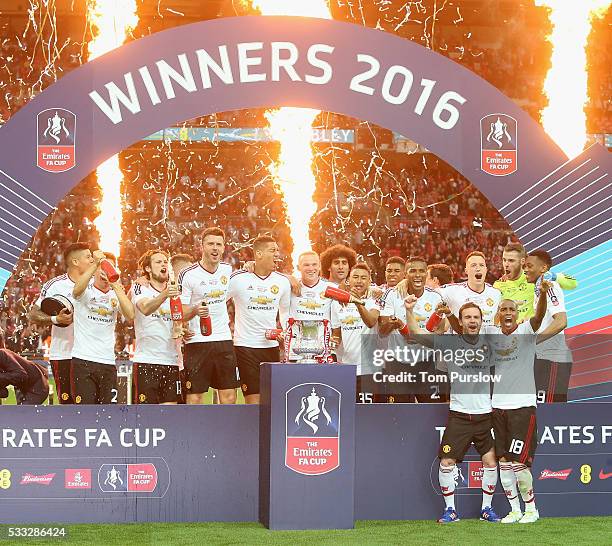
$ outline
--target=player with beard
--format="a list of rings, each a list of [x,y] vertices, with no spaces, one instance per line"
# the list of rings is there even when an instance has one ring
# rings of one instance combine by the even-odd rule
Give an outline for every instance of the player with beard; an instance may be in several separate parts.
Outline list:
[[[513,300],[517,304],[520,322],[533,315],[534,292],[533,285],[529,283],[523,271],[526,255],[524,247],[518,243],[509,243],[504,248],[502,258],[504,273],[503,277],[495,282],[493,286],[500,290],[503,298]]]
[[[117,371],[115,363],[115,329],[119,311],[128,320],[134,320],[134,307],[126,294],[120,281],[110,283],[107,276],[100,266],[101,260],[108,259],[116,268],[116,260],[113,254],[96,250],[93,254],[94,263],[77,280],[73,289],[74,311],[74,343],[72,351],[71,376],[72,395],[76,404],[103,404],[116,403],[117,391]],[[90,284],[93,276],[94,282]]]
[[[322,279],[320,275],[321,266],[319,257],[317,253],[313,251],[308,251],[299,255],[298,260],[298,270],[300,274],[299,287],[299,294],[292,293],[289,315],[291,319],[302,321],[328,321],[327,327],[331,328],[330,320],[331,316],[331,300],[324,297],[324,293],[330,283]],[[291,352],[288,355],[290,361],[295,361],[299,359],[299,356]]]
[[[93,258],[88,243],[71,243],[65,250],[63,254],[67,272],[50,280],[43,286],[40,296],[30,311],[28,316],[29,320],[43,326],[51,326],[51,341],[49,358],[60,404],[74,404],[70,389],[70,375],[71,357],[74,338],[73,313],[65,308],[60,311],[57,316],[50,316],[43,312],[40,307],[43,299],[59,295],[71,300],[74,284],[93,262]]]
[[[538,334],[538,344],[536,351],[535,376],[538,402],[567,402],[567,395],[572,366],[572,355],[566,343],[564,330],[567,326],[567,315],[564,302],[564,295],[558,282],[550,280],[550,287],[546,290],[547,300],[547,310],[542,323],[542,329]],[[537,250],[530,253],[526,259],[524,269],[527,280],[535,290],[535,294],[539,296],[542,289],[539,279],[552,268],[552,260],[547,251]]]
[[[519,323],[533,316],[534,310],[535,295],[534,284],[528,280],[523,270],[526,259],[526,253],[524,247],[518,243],[510,243],[504,247],[502,258],[504,271],[504,275],[494,283],[494,287],[500,290],[504,299],[510,299],[517,302],[519,310]],[[566,275],[559,273],[555,278],[560,287],[565,290],[573,290],[577,285],[576,280]]]
[[[467,302],[476,303],[483,313],[483,325],[488,326],[492,325],[501,299],[501,292],[496,288],[485,282],[487,273],[486,258],[482,252],[476,251],[467,254],[465,272],[467,276],[467,282],[455,283],[442,286],[438,291],[455,316],[462,305]]]
[[[502,523],[533,523],[539,518],[533,491],[533,478],[530,470],[537,445],[537,431],[536,412],[537,400],[534,373],[534,363],[536,351],[536,333],[541,326],[547,310],[547,293],[553,286],[547,281],[541,281],[541,288],[534,317],[518,325],[518,307],[514,301],[505,299],[501,301],[498,312],[498,316],[500,327],[491,326],[486,328],[491,347],[491,364],[495,366],[495,375],[500,378],[494,383],[492,400],[493,414],[493,425],[495,436],[495,450],[500,462],[500,473],[501,481],[511,506],[511,512],[502,519]],[[522,514],[518,497],[517,486],[525,505],[525,515]]]
[[[357,255],[355,251],[349,247],[341,244],[337,244],[325,250],[320,256],[322,276],[331,283],[341,288],[347,288],[343,286],[346,281],[350,271],[357,262]]]
[[[235,271],[231,276],[228,293],[228,299],[233,299],[235,310],[234,344],[239,371],[241,385],[246,404],[258,404],[260,397],[260,363],[265,362],[280,362],[279,341],[266,338],[266,331],[277,328],[279,318],[282,330],[286,328],[291,302],[291,286],[287,277],[276,271],[277,265],[281,260],[279,248],[275,240],[269,236],[258,236],[253,243],[253,248],[255,260],[253,273],[243,270]]]
[[[133,360],[133,403],[138,404],[176,404],[181,388],[179,376],[177,343],[173,336],[173,323],[171,317],[170,298],[179,296],[178,286],[169,283],[168,256],[163,250],[149,250],[139,259],[139,268],[149,280],[148,287],[135,283],[132,290],[132,302],[135,307],[135,326],[136,348]]]
[[[231,265],[221,261],[225,250],[225,233],[220,228],[212,227],[204,230],[202,237],[202,253],[200,262],[184,269],[179,276],[178,281],[181,288],[181,299],[183,303],[184,320],[189,321],[195,317],[204,318],[210,315],[212,323],[212,334],[204,335],[198,323],[194,336],[186,340],[184,362],[186,373],[187,404],[203,404],[204,393],[211,387],[218,390],[220,404],[234,404],[236,400],[236,389],[239,384],[237,375],[236,360],[229,323],[227,305],[229,282],[232,271]]]
[[[450,403],[447,424],[441,440],[438,456],[440,460],[439,473],[439,484],[445,503],[445,510],[438,523],[450,523],[459,521],[454,498],[456,463],[462,461],[472,442],[483,462],[481,520],[496,523],[501,520],[491,507],[498,477],[494,441],[491,431],[492,425],[492,408],[489,382],[480,378],[489,374],[491,363],[487,337],[480,334],[482,323],[482,313],[476,304],[469,302],[460,307],[459,316],[463,334],[455,335],[434,336],[418,325],[413,309],[418,300],[414,295],[408,295],[404,302],[408,324],[413,336],[426,346],[446,352],[451,350],[454,358],[438,363],[438,367],[446,371],[455,379],[450,382]],[[436,311],[446,315],[450,310],[444,303],[440,303]]]
[[[413,351],[401,351],[407,347],[417,352],[421,345],[410,340],[409,332],[403,334],[399,331],[404,327],[406,314],[404,300],[408,295],[414,295],[417,299],[413,311],[420,328],[425,328],[428,319],[442,300],[439,294],[425,285],[427,273],[427,261],[421,257],[412,257],[406,263],[406,278],[383,296],[383,305],[380,322],[380,336],[389,336],[389,348],[396,348],[396,355],[398,359],[387,363],[385,369],[388,375],[397,375],[404,371],[409,371],[417,374],[419,381],[410,384],[394,383],[386,387],[393,392],[387,392],[387,401],[402,402],[413,402],[415,399],[420,402],[436,402],[443,401],[444,397],[440,394],[446,389],[440,384],[427,384],[420,381],[421,376],[419,372],[433,372],[434,363],[422,361],[415,362],[412,357]],[[446,321],[442,321],[437,330],[440,334],[448,327]]]
[[[351,293],[364,303],[355,303],[343,304],[337,301],[332,302],[331,318],[332,322],[332,334],[338,345],[337,352],[338,362],[357,365],[357,403],[372,403],[374,393],[376,389],[373,376],[376,371],[373,365],[373,352],[376,348],[378,335],[378,319],[380,312],[380,307],[375,299],[366,296],[371,283],[371,275],[369,267],[364,263],[357,263],[351,270],[348,280],[348,285]]]

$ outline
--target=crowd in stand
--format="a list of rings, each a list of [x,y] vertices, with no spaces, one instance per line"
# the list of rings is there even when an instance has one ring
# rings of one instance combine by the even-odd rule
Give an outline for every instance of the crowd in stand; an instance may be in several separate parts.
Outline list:
[[[318,145],[315,166],[317,211],[309,227],[314,249],[320,252],[339,241],[350,245],[371,265],[381,283],[385,260],[390,256],[424,255],[431,262],[448,263],[460,279],[465,250],[479,248],[488,256],[501,256],[501,249],[512,237],[512,231],[487,199],[462,176],[430,154],[403,154],[375,149],[360,150],[340,146]],[[288,270],[292,245],[281,197],[267,169],[278,153],[277,143],[195,145],[154,142],[127,149],[120,155],[124,179],[122,195],[124,212],[120,264],[126,286],[137,273],[136,260],[146,249],[158,247],[199,256],[197,233],[213,223],[224,228],[231,243],[226,258],[235,268],[250,257],[249,243],[261,232],[271,232],[278,239]],[[62,249],[71,241],[82,240],[97,245],[98,234],[93,223],[101,193],[93,174],[80,183],[41,227],[6,286],[0,305],[0,326],[6,333],[8,347],[20,351],[36,351],[47,334],[28,324],[24,315],[45,281],[63,272]],[[50,71],[47,57],[29,54],[37,44],[35,36],[18,34],[0,17],[0,123],[4,122],[36,93],[80,63],[80,47],[75,42],[62,50]],[[541,76],[535,78],[541,60],[534,58],[533,37],[526,40],[510,33],[499,40],[499,47],[464,51],[450,47],[443,52],[486,78],[536,116],[541,104]],[[590,79],[589,131],[611,133],[612,79],[608,69],[611,53],[604,43],[590,59],[595,76]],[[236,127],[260,127],[266,124],[263,109],[222,113],[193,120],[188,124]],[[354,127],[357,122],[345,116],[324,113],[316,121],[331,127]],[[118,350],[130,342],[130,330],[123,324]],[[501,262],[490,263],[490,281],[500,276]]]

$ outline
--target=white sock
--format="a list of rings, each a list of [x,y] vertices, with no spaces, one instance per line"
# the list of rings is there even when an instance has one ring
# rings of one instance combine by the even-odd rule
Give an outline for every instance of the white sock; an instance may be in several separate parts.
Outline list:
[[[518,495],[517,478],[510,462],[500,462],[499,466],[500,470],[500,480],[505,492],[507,498],[511,506],[511,511],[521,512],[521,510]]]
[[[454,498],[455,484],[454,475],[455,465],[449,466],[444,466],[440,463],[439,472],[439,482],[441,491],[444,497],[446,508],[455,508],[454,503]]]
[[[498,477],[497,467],[487,468],[489,467],[483,467],[482,486],[482,490],[483,496],[481,510],[492,506],[492,501],[495,490]]]
[[[517,479],[518,487],[525,505],[525,512],[536,511],[535,498],[533,488],[533,480],[531,470],[524,464],[512,462],[512,466]]]

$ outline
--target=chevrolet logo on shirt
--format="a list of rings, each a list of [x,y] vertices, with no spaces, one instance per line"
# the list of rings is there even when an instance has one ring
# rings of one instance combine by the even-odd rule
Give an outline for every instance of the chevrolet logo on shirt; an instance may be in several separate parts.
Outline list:
[[[93,307],[95,308],[91,308],[91,311],[96,314],[100,316],[109,316],[113,314],[113,311],[103,307]]]
[[[205,297],[208,298],[213,299],[218,298],[224,295],[225,293],[225,291],[217,289],[218,290],[213,290],[207,294],[205,294]]]
[[[512,354],[517,348],[517,342],[516,338],[513,338],[510,346],[502,347],[495,347],[495,353],[501,356],[508,356]]]
[[[342,324],[351,325],[352,325],[358,322],[359,319],[351,316],[352,317],[347,317],[341,321]]]
[[[273,300],[275,299],[263,296],[259,296],[257,297],[250,298],[251,303],[255,303],[263,305],[266,305],[275,301]]]
[[[300,302],[300,306],[308,309],[315,310],[321,308],[323,305],[311,300],[306,300],[308,301]]]

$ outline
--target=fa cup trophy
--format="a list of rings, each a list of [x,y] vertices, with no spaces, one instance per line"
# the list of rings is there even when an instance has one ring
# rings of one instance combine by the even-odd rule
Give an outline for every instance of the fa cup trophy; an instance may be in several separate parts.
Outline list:
[[[327,363],[332,361],[330,344],[331,330],[330,325],[328,320],[297,320],[290,317],[285,335],[285,362],[289,361],[293,354],[298,357],[298,363]]]

